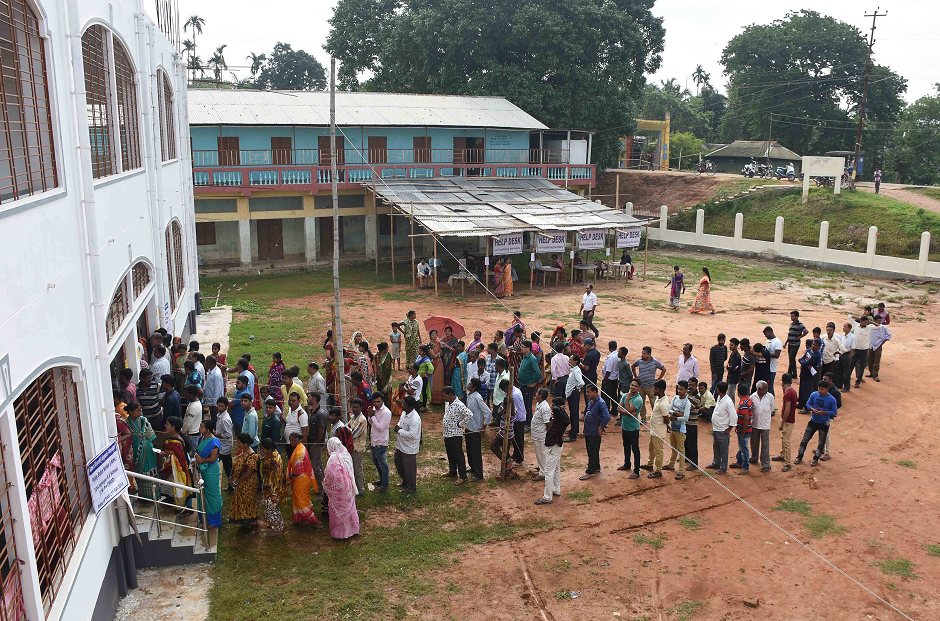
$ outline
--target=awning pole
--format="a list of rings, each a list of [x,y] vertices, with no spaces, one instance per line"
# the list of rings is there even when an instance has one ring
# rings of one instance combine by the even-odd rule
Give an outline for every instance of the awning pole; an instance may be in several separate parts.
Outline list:
[[[415,258],[414,237],[413,235],[414,231],[414,207],[412,202],[411,207],[410,225],[411,229],[411,251],[412,259],[411,257],[412,265],[411,273],[412,277],[412,285],[414,289],[416,282],[415,283],[416,276]]]
[[[391,262],[391,270],[393,284],[395,281],[395,266],[394,243],[395,242],[394,235],[394,211],[393,208],[390,212],[390,240]]]
[[[535,262],[534,259],[536,248],[537,233],[533,233],[533,237],[532,252],[529,263],[530,265],[530,291],[533,290],[534,282],[534,266]]]
[[[648,255],[648,242],[649,240],[648,235],[649,229],[649,225],[647,222],[646,229],[646,236],[644,258],[643,281],[645,282],[646,278],[646,274]]]
[[[434,283],[435,295],[438,296],[438,273],[437,250],[437,239],[436,235],[432,235],[434,242],[434,250],[433,254],[434,262]]]

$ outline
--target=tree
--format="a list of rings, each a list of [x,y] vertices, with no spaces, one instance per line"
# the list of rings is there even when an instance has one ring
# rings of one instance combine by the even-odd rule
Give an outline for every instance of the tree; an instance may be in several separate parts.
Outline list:
[[[266,59],[266,55],[264,53],[260,54],[256,54],[252,52],[247,58],[247,59],[251,60],[250,73],[253,78],[259,71],[263,65]]]
[[[222,71],[228,68],[227,64],[224,57],[224,50],[227,45],[223,44],[217,48],[207,62],[208,66],[212,67],[216,82],[221,82],[222,75]]]
[[[302,50],[293,50],[291,45],[282,42],[278,42],[269,56],[259,55],[262,60],[259,66],[260,70],[254,84],[256,88],[274,90],[323,90],[326,86],[326,71],[320,62],[310,54]],[[252,74],[255,74],[254,61],[254,53],[253,57]]]
[[[752,25],[731,40],[723,51],[721,61],[729,78],[729,103],[721,127],[722,140],[746,139],[759,140],[767,138],[770,127],[770,113],[781,116],[774,119],[772,137],[798,152],[805,154],[854,145],[854,133],[847,131],[861,101],[865,65],[868,53],[867,40],[856,27],[810,10],[800,10],[766,25]],[[868,110],[879,120],[890,120],[891,110],[900,110],[900,94],[906,90],[906,82],[886,68],[876,66],[872,71],[888,79],[878,83],[883,87],[870,90]]]
[[[503,96],[550,127],[573,127],[599,130],[594,140],[593,159],[601,165],[612,165],[619,158],[620,136],[635,129],[635,104],[645,84],[644,74],[654,72],[660,65],[664,33],[661,18],[651,15],[652,0],[477,0],[338,0],[326,49],[341,61],[340,78],[345,88],[375,91]],[[371,76],[360,82],[359,75]]]
[[[674,162],[677,168],[684,169],[690,169],[694,164],[698,162],[697,154],[704,154],[706,151],[703,141],[690,132],[677,132],[671,134],[669,147],[670,155],[670,166]]]
[[[670,126],[672,132],[692,132],[696,135],[705,139],[710,139],[712,120],[712,116],[703,109],[701,99],[691,97],[688,91],[682,88],[675,79],[671,78],[657,86],[653,84],[647,84],[640,99],[639,106],[638,118],[654,120],[663,120],[667,111],[670,115]]]
[[[183,26],[184,32],[192,29],[192,44],[190,50],[189,49],[191,58],[196,56],[196,34],[203,34],[203,27],[205,24],[205,19],[193,13],[186,21]],[[193,79],[195,79],[195,71],[193,74]]]
[[[940,82],[934,85],[937,90],[937,95],[922,97],[906,108],[900,116],[898,125],[901,129],[895,137],[893,146],[888,151],[888,170],[896,175],[898,182],[928,185],[940,185]]]
[[[194,55],[190,57],[186,68],[192,72],[192,80],[196,80],[196,72],[198,71],[201,77],[203,77],[205,73],[203,64],[200,57]]]
[[[692,75],[693,81],[696,85],[697,91],[697,97],[700,92],[701,86],[705,85],[709,85],[710,75],[709,73],[705,72],[701,64],[698,64]]]

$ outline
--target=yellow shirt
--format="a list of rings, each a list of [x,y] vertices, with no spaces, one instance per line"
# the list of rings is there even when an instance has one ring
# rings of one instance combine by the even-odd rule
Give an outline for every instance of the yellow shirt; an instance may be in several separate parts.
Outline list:
[[[668,417],[670,413],[670,399],[665,396],[657,398],[654,404],[652,414],[649,420],[650,426],[654,434],[659,437],[664,438],[668,435],[668,424],[664,421],[664,417]]]

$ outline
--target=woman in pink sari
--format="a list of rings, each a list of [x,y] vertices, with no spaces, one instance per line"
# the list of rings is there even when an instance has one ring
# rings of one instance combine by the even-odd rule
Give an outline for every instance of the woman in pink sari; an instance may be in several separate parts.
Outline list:
[[[325,491],[329,498],[329,524],[332,538],[340,540],[347,539],[359,534],[360,527],[355,498],[358,491],[353,474],[353,465],[351,457],[341,441],[335,437],[329,439],[327,443],[329,458],[324,472],[323,483]]]

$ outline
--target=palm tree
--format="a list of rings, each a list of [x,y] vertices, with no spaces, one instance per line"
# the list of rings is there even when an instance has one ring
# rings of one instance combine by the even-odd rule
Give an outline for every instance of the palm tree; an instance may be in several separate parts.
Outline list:
[[[185,22],[183,28],[184,32],[191,29],[192,31],[192,42],[191,55],[195,55],[196,49],[196,34],[203,34],[203,27],[205,24],[205,19],[193,13]],[[195,79],[195,70],[193,74],[193,79]]]
[[[696,68],[692,75],[693,80],[697,88],[697,92],[696,96],[699,96],[701,85],[709,85],[710,74],[704,71],[703,67],[699,64]]]
[[[192,80],[195,81],[196,77],[196,72],[199,71],[200,77],[204,76],[204,67],[201,60],[199,56],[194,55],[190,57],[187,67],[192,73]]]
[[[214,75],[217,82],[221,82],[222,74],[223,70],[227,69],[227,64],[224,58],[224,50],[227,46],[227,44],[223,44],[217,48],[207,62],[208,65],[213,68]]]
[[[250,53],[250,55],[246,58],[251,60],[250,73],[253,78],[258,72],[263,64],[266,60],[266,56],[264,53],[260,54]]]

